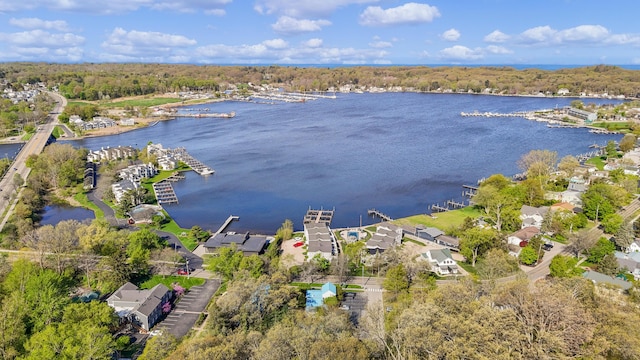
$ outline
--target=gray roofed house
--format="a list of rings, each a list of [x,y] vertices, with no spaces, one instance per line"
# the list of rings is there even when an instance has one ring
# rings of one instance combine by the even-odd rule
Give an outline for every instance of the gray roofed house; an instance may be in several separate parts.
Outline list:
[[[627,290],[632,287],[632,283],[628,281],[623,280],[619,278],[617,278],[594,271],[586,271],[581,275],[588,279],[593,281],[595,283],[606,283],[606,284],[618,286],[624,290]]]
[[[625,269],[634,276],[635,281],[636,280],[640,279],[640,253],[625,253],[617,250],[614,254],[617,260],[620,269]]]
[[[544,217],[550,208],[546,206],[542,207],[534,207],[526,205],[522,205],[520,212],[520,218],[522,221],[522,228],[533,226],[539,228],[541,228]]]
[[[449,247],[454,249],[455,250],[459,248],[460,240],[456,237],[451,236],[443,234],[444,235],[441,235],[436,238],[436,242],[441,245]]]
[[[401,228],[389,223],[385,223],[377,227],[376,231],[366,243],[366,247],[369,253],[372,254],[383,252],[389,249],[394,246],[401,244],[403,232],[402,228]]]
[[[335,254],[336,245],[336,241],[327,223],[323,222],[317,223],[313,222],[311,223],[304,224],[304,230],[307,246],[307,258],[311,259],[317,255],[319,255],[330,261]]]
[[[458,267],[456,262],[452,258],[451,253],[449,249],[437,249],[435,250],[429,250],[425,253],[422,254],[422,258],[428,261],[431,265],[431,270],[436,273],[441,275],[456,274],[458,273]]]
[[[431,241],[435,241],[436,237],[441,236],[439,235],[444,235],[444,232],[436,228],[431,227],[427,227],[422,229],[417,229],[417,236]]]
[[[162,315],[162,306],[170,300],[172,296],[172,292],[164,284],[159,284],[151,289],[142,290],[128,281],[112,294],[107,300],[108,305],[114,308],[116,312],[121,317],[129,320],[136,325],[147,331],[158,322]]]
[[[206,252],[211,253],[222,247],[228,247],[234,244],[236,245],[238,250],[242,251],[244,255],[251,255],[255,254],[257,255],[262,253],[268,241],[266,236],[262,236],[250,235],[249,232],[242,233],[228,232],[226,233],[220,233],[213,236],[208,239],[203,246],[204,246]]]

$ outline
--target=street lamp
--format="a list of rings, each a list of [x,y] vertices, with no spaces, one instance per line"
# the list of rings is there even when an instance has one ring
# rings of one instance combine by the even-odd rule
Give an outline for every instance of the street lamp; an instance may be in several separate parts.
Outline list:
[[[189,261],[190,260],[186,259],[186,265],[187,279],[189,279],[190,275]]]

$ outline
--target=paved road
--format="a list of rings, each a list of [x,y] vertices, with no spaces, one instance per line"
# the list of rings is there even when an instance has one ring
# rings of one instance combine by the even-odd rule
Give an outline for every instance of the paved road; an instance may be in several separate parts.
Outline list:
[[[9,170],[0,181],[0,190],[4,193],[0,197],[0,214],[6,214],[0,223],[0,231],[1,231],[12,212],[13,206],[12,205],[16,203],[11,203],[9,194],[13,189],[13,180],[16,173],[26,180],[30,172],[30,168],[27,167],[25,163],[29,156],[35,154],[40,154],[43,150],[48,141],[57,122],[58,116],[67,104],[66,99],[62,96],[51,92],[47,93],[54,98],[56,102],[54,109],[48,117],[46,123],[38,127],[38,129],[28,142],[21,148]]]

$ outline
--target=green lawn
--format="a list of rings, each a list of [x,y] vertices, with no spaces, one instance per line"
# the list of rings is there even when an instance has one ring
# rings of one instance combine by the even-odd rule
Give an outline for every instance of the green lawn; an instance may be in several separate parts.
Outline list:
[[[430,227],[434,227],[439,229],[444,230],[450,227],[457,227],[463,224],[465,218],[470,217],[474,219],[482,215],[480,211],[469,206],[464,208],[450,211],[437,213],[433,214],[433,217],[424,214],[416,215],[404,218],[398,219],[393,222],[399,225],[412,225],[410,226],[422,225]]]
[[[191,251],[192,251],[196,248],[198,244],[195,238],[193,238],[190,236],[183,237],[179,236],[183,233],[190,234],[190,229],[181,228],[174,220],[170,218],[169,214],[163,210],[164,215],[171,221],[161,226],[160,230],[164,231],[169,232],[177,236],[184,246]]]
[[[134,99],[118,101],[107,103],[101,103],[100,106],[108,108],[123,108],[127,106],[136,107],[149,107],[162,105],[172,103],[182,102],[182,99],[178,98],[154,98]]]
[[[30,138],[35,134],[32,132],[27,132],[29,133],[25,133],[21,138],[23,141],[27,141],[31,139]]]
[[[588,164],[592,164],[596,166],[598,170],[603,170],[606,163],[606,161],[601,157],[594,157],[592,158],[587,160],[586,163]]]
[[[183,276],[168,276],[164,277],[161,275],[155,275],[148,280],[139,285],[140,289],[150,289],[160,283],[165,285],[171,289],[171,284],[176,283],[180,284],[183,288],[188,289],[194,286],[204,285],[205,279]]]
[[[61,127],[57,126],[55,126],[52,132],[52,136],[53,136],[57,139],[61,137],[64,133],[64,132]]]
[[[82,206],[89,209],[93,211],[96,218],[100,219],[104,218],[104,213],[99,207],[89,200],[86,194],[87,193],[79,193],[74,196],[74,199],[78,201]]]
[[[462,261],[458,261],[457,264],[469,273],[472,274],[477,274],[477,269],[470,264],[467,263]]]

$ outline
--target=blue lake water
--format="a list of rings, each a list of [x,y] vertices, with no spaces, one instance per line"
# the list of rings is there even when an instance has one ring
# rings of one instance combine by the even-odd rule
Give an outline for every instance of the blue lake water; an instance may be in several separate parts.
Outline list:
[[[215,231],[229,215],[240,215],[240,221],[232,224],[231,229],[273,233],[286,218],[293,220],[296,229],[302,229],[302,219],[308,207],[336,209],[333,227],[357,226],[362,215],[363,224],[373,223],[367,216],[367,209],[376,208],[395,218],[426,212],[431,204],[453,199],[462,200],[462,184],[475,184],[478,179],[497,173],[511,175],[520,172],[515,162],[524,154],[533,149],[557,150],[559,159],[566,155],[587,152],[590,144],[604,145],[609,140],[620,140],[622,136],[593,134],[584,129],[550,129],[545,124],[518,118],[461,117],[459,112],[513,112],[566,106],[574,99],[560,98],[509,97],[450,94],[384,93],[379,94],[337,94],[337,98],[273,105],[237,102],[226,102],[198,105],[213,112],[237,112],[234,119],[200,118],[183,118],[162,122],[155,126],[113,136],[72,141],[73,145],[94,149],[108,146],[129,145],[141,148],[150,141],[169,147],[185,147],[189,153],[217,171],[213,176],[203,177],[190,172],[186,180],[174,183],[180,204],[165,206],[171,216],[183,227],[198,225]],[[598,103],[618,103],[614,100],[592,100]]]
[[[75,220],[82,221],[95,218],[93,211],[84,208],[68,206],[53,205],[51,206],[46,206],[43,212],[41,222],[40,220],[40,225],[55,225],[61,221],[66,220]]]

